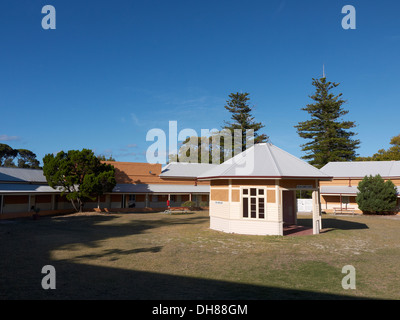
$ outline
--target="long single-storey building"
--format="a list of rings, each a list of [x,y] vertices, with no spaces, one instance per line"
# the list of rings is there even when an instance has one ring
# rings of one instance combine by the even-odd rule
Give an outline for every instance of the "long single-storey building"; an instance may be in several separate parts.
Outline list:
[[[106,194],[93,201],[85,202],[85,209],[92,209],[99,208],[111,211],[115,210],[122,211],[137,211],[149,208],[164,210],[168,205],[172,207],[179,207],[186,201],[191,200],[198,206],[208,207],[209,197],[209,181],[197,181],[197,176],[216,165],[200,164],[172,163],[163,168],[161,164],[157,164],[122,162],[108,162],[116,168],[116,180],[117,184],[111,193]],[[0,219],[5,219],[29,216],[33,214],[32,208],[39,208],[42,215],[67,212],[73,210],[72,204],[65,197],[61,196],[61,191],[49,187],[41,169],[29,169],[0,167]]]
[[[374,176],[379,174],[384,180],[391,180],[397,186],[398,192],[398,206],[396,210],[400,212],[400,161],[356,161],[352,162],[331,162],[324,166],[321,171],[328,175],[333,177],[333,181],[321,181],[321,198],[322,210],[328,213],[361,213],[358,207],[356,200],[359,182],[366,176],[370,175]]]
[[[161,164],[135,163],[127,162],[107,162],[115,167],[117,184],[111,195],[112,199],[111,207],[106,203],[102,207],[119,208],[167,208],[167,200],[170,207],[180,207],[185,201],[192,201],[198,206],[208,206],[209,196],[209,182],[197,181],[197,176],[215,166],[210,164],[172,163],[162,168]]]

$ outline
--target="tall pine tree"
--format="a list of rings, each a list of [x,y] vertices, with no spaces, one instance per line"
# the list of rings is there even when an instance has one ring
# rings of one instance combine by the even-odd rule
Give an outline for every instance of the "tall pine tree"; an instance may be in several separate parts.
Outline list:
[[[336,161],[351,161],[356,159],[356,149],[359,147],[360,141],[356,139],[351,138],[357,134],[349,130],[357,125],[352,121],[345,121],[341,118],[350,112],[345,110],[341,107],[346,101],[341,99],[342,95],[341,93],[335,96],[331,91],[340,85],[338,83],[328,82],[325,77],[318,79],[313,79],[312,83],[316,90],[315,94],[309,97],[315,102],[313,104],[309,104],[301,110],[306,111],[310,114],[311,119],[300,123],[295,127],[299,136],[310,141],[302,145],[302,150],[307,154],[301,158],[308,160],[308,162],[318,168],[322,167],[329,162]]]
[[[258,131],[265,127],[261,122],[255,122],[252,113],[253,108],[249,104],[249,93],[238,93],[231,93],[224,107],[231,113],[231,118],[232,122],[223,121],[225,122],[224,130],[225,129],[231,130],[233,134],[235,129],[240,129],[242,133],[242,139],[241,137],[242,147],[242,151],[245,151],[247,146],[246,135],[246,130],[254,130],[254,144],[261,143],[269,141],[269,137],[265,134],[259,134]]]
[[[231,113],[231,122],[224,121],[224,125],[221,131],[213,133],[209,136],[201,137],[188,137],[182,144],[183,148],[178,151],[178,155],[169,155],[169,162],[177,161],[182,162],[215,163],[219,164],[231,158],[238,153],[245,151],[250,144],[255,144],[269,141],[269,137],[265,134],[259,134],[259,130],[265,127],[261,122],[255,122],[252,113],[253,108],[249,104],[249,93],[231,93],[224,107]],[[254,130],[254,137],[250,137],[246,136],[246,130]],[[186,159],[190,156],[190,151],[196,151],[197,155],[191,160]],[[240,131],[240,136],[235,135]],[[226,142],[231,140],[231,144]]]

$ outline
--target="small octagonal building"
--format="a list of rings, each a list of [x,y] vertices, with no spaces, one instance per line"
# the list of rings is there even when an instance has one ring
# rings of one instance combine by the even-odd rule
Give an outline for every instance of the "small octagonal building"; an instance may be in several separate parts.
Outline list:
[[[198,177],[198,180],[210,180],[210,228],[224,232],[253,235],[284,235],[284,226],[296,225],[297,219],[296,190],[311,190],[313,202],[313,234],[318,234],[322,228],[319,182],[323,180],[331,181],[331,177],[309,164],[270,143],[255,144],[254,146],[220,165],[215,167]]]

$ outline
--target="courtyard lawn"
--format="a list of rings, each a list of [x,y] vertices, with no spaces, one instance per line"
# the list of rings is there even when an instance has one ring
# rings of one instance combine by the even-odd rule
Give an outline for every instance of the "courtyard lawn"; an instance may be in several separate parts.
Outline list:
[[[324,215],[323,220],[324,233],[318,235],[291,237],[234,235],[210,230],[208,212],[197,212],[192,214],[178,215],[167,215],[162,213],[130,214],[96,214],[92,213],[42,218],[38,220],[24,219],[9,221],[0,221],[0,239],[1,243],[0,260],[0,299],[224,299],[352,299],[357,298],[400,299],[400,217],[354,216],[340,216]],[[45,265],[53,265],[56,270],[56,290],[42,290],[41,280],[45,275],[40,272]],[[342,285],[344,265],[353,265],[356,271],[356,290],[343,290]],[[311,225],[311,215],[299,215],[299,224]]]

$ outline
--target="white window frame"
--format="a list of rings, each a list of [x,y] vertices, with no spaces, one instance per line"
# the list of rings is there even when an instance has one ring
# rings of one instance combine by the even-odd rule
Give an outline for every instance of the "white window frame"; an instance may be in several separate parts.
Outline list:
[[[267,187],[259,186],[241,186],[240,189],[240,202],[241,214],[241,218],[245,220],[249,220],[253,221],[258,220],[267,220]],[[256,218],[252,218],[251,215],[251,198],[256,198]],[[258,199],[263,197],[264,201],[264,218],[260,218],[259,215],[260,214],[259,209],[259,203]],[[249,199],[248,204],[248,217],[244,217],[243,214],[243,198],[247,198]],[[251,189],[257,189],[256,194],[255,196],[251,196]],[[244,196],[243,190],[244,190],[247,189],[249,194],[245,195]],[[263,195],[259,195],[259,190],[263,190],[264,194]]]

